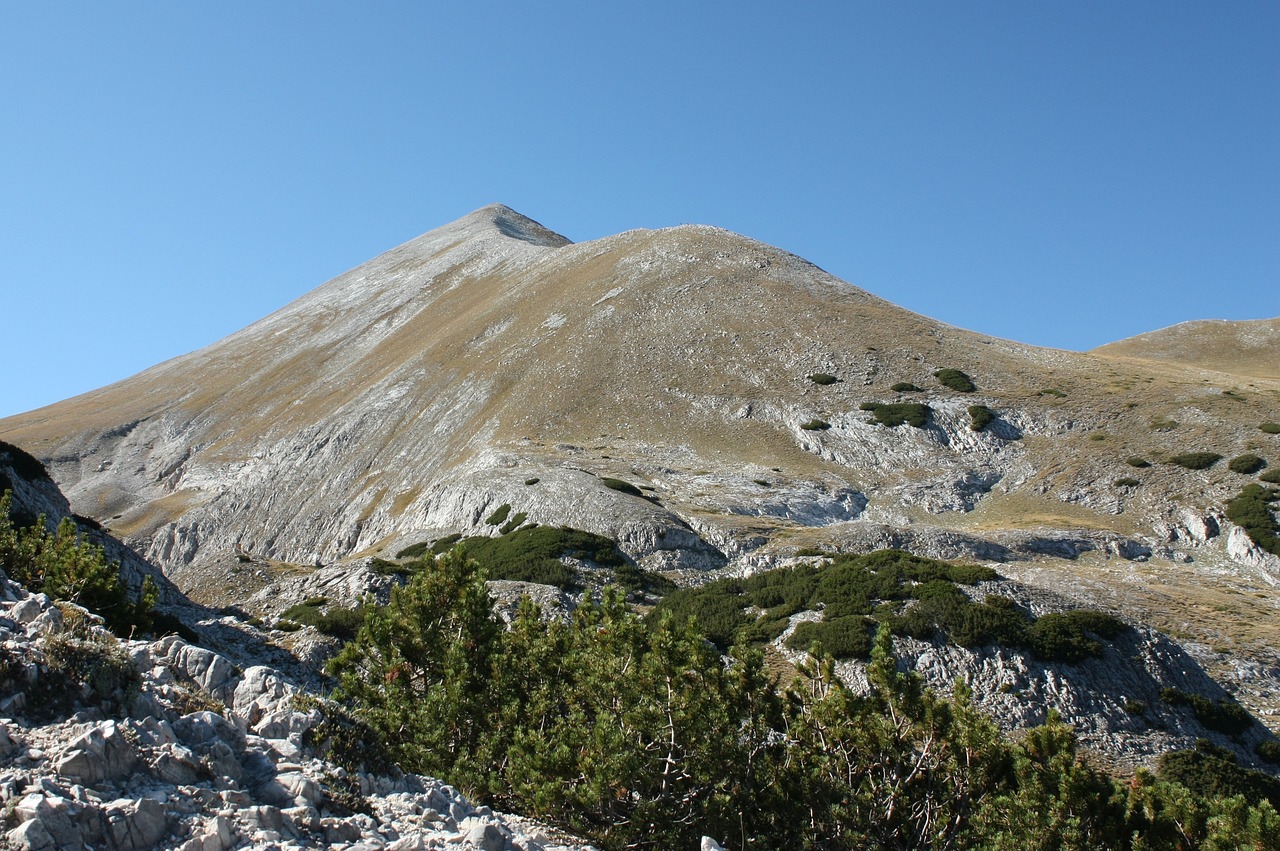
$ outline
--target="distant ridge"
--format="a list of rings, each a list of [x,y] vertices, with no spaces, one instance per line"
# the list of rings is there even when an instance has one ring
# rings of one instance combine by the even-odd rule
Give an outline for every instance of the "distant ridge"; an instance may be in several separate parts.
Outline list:
[[[1280,317],[1256,320],[1197,320],[1146,333],[1098,347],[1092,353],[1115,357],[1133,358],[1215,371],[1249,377],[1273,379],[1280,378]]]

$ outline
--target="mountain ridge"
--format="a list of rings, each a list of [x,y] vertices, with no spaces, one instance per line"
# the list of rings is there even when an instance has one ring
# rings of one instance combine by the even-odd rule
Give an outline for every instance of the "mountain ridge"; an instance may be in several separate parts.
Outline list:
[[[222,340],[89,394],[0,421],[0,436],[44,459],[76,511],[105,524],[201,603],[237,604],[269,589],[280,600],[299,594],[317,564],[338,572],[448,534],[499,534],[486,519],[505,505],[534,524],[569,526],[608,536],[638,565],[685,581],[785,564],[803,549],[865,550],[898,545],[932,556],[988,561],[1031,585],[1151,616],[1154,624],[1232,651],[1205,660],[1205,665],[1271,664],[1276,638],[1268,589],[1280,578],[1280,560],[1254,549],[1225,518],[1222,507],[1249,480],[1224,468],[1190,471],[1168,461],[1177,451],[1212,450],[1226,458],[1253,450],[1280,464],[1280,449],[1257,425],[1275,416],[1280,382],[1259,378],[1226,385],[1174,364],[1044,349],[955,328],[898,307],[780,249],[708,225],[636,230],[577,244],[500,205],[491,205],[383,253]],[[864,405],[927,405],[923,427],[881,425]],[[1274,676],[1239,682],[1255,711],[1280,706]],[[948,369],[966,372],[978,387],[969,393],[943,385],[936,373]],[[1165,586],[1187,595],[1176,608],[1160,597]],[[995,419],[978,429],[971,409],[981,406]],[[641,497],[613,489],[609,479],[634,486]]]

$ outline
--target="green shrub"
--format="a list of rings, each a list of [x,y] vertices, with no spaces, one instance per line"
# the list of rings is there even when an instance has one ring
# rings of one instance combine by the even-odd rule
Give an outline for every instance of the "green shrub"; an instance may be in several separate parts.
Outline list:
[[[507,518],[511,510],[511,506],[507,503],[503,503],[485,520],[486,524],[492,526],[497,526],[503,523]]]
[[[107,559],[104,548],[89,542],[70,517],[64,517],[54,532],[48,532],[43,515],[23,529],[12,522],[12,494],[7,490],[0,497],[0,569],[10,578],[34,593],[44,593],[55,600],[72,602],[102,616],[110,629],[118,635],[149,632],[153,625],[158,589],[151,577],[146,577],[135,599],[131,600],[128,586],[121,580],[119,563]]]
[[[899,382],[892,385],[890,389],[895,392],[923,392],[923,388],[919,387],[913,383],[909,382]]]
[[[316,626],[321,616],[320,606],[310,605],[304,603],[295,605],[284,611],[280,616],[281,620],[295,623],[301,626]]]
[[[452,533],[433,542],[429,551],[431,555],[440,555],[452,549],[457,542],[463,538],[462,533]]]
[[[1027,641],[1035,657],[1045,661],[1058,661],[1075,664],[1089,657],[1101,658],[1104,646],[1098,641],[1089,637],[1089,633],[1105,639],[1115,639],[1125,627],[1123,622],[1106,613],[1090,610],[1075,610],[1066,612],[1046,614],[1038,618],[1027,631]]]
[[[1042,396],[1050,396],[1058,398],[1064,398],[1068,395],[1066,393],[1056,388],[1045,388],[1038,392],[1037,395]]]
[[[643,570],[628,561],[614,567],[613,583],[622,588],[634,592],[645,592],[661,596],[674,592],[678,587],[673,581],[655,572]]]
[[[865,616],[848,615],[831,620],[801,622],[785,642],[788,647],[797,650],[808,650],[815,644],[821,644],[822,650],[837,659],[854,658],[865,660],[869,659],[872,647],[872,638],[875,622]]]
[[[1254,750],[1258,758],[1273,765],[1280,766],[1280,742],[1273,739],[1257,743]]]
[[[1141,482],[1137,479],[1132,477],[1122,477],[1115,480],[1113,484],[1117,487],[1135,487],[1140,486]]]
[[[959,613],[959,618],[944,626],[944,630],[951,641],[961,646],[976,647],[990,645],[1019,646],[1025,643],[1028,624],[1027,616],[1009,599],[989,594],[983,603],[965,605]]]
[[[1280,468],[1275,468],[1263,473],[1259,476],[1260,481],[1271,484],[1280,484]]]
[[[480,803],[503,806],[576,833],[602,849],[695,847],[703,834],[729,838],[734,848],[1255,848],[1271,848],[1278,831],[1275,811],[1217,795],[1259,795],[1260,774],[1231,771],[1229,756],[1208,746],[1190,758],[1223,764],[1204,766],[1176,757],[1163,762],[1160,782],[1144,771],[1131,778],[1112,778],[1080,753],[1073,731],[1054,717],[1013,741],[975,708],[961,683],[954,698],[940,698],[925,687],[919,673],[901,670],[886,629],[876,631],[865,688],[855,693],[836,678],[830,656],[801,663],[795,683],[782,694],[760,651],[738,645],[725,654],[708,644],[698,624],[667,609],[640,619],[613,590],[581,604],[569,621],[547,621],[526,601],[508,630],[495,619],[480,567],[453,553],[429,564],[370,618],[330,666],[345,712],[323,707],[324,722],[308,733],[307,743],[351,771],[374,760],[444,779]],[[944,572],[940,564],[889,553],[840,563],[900,588],[935,580]],[[784,600],[814,587],[817,572],[795,569],[768,578],[722,581],[720,595],[687,598],[740,604],[749,587]],[[740,635],[777,635],[778,616],[750,617]],[[867,621],[849,616],[836,635],[858,641]],[[1210,784],[1198,794],[1177,784]],[[808,629],[833,629],[836,617]]]
[[[1265,433],[1270,434],[1280,434],[1280,423],[1272,422],[1264,422],[1258,428]]]
[[[404,548],[396,553],[396,559],[415,558],[420,557],[431,550],[431,542],[419,542]]]
[[[1184,692],[1175,688],[1164,688],[1161,693],[1161,700],[1172,706],[1189,706],[1202,725],[1209,729],[1229,735],[1238,735],[1253,725],[1252,716],[1238,703],[1229,699],[1213,700],[1202,695]]]
[[[1132,715],[1136,715],[1140,716],[1145,714],[1146,710],[1146,705],[1144,701],[1131,698],[1127,698],[1122,706],[1126,712]]]
[[[970,427],[972,431],[980,432],[997,419],[997,414],[985,405],[974,405],[968,407],[968,412],[971,418]]]
[[[1249,475],[1255,473],[1267,466],[1266,461],[1257,455],[1252,453],[1245,453],[1230,460],[1227,467],[1232,471],[1240,474]]]
[[[1180,425],[1177,421],[1163,417],[1158,417],[1152,420],[1149,426],[1150,430],[1157,432],[1168,432],[1174,430]]]
[[[59,721],[69,717],[77,706],[93,707],[109,716],[122,716],[135,699],[141,686],[141,678],[132,659],[114,638],[94,633],[77,636],[64,632],[53,634],[41,639],[38,646],[43,656],[43,665],[35,686],[27,690],[30,714],[39,722]]]
[[[1254,806],[1265,799],[1274,807],[1280,807],[1280,781],[1262,772],[1245,768],[1239,765],[1234,754],[1227,749],[1203,739],[1197,742],[1194,750],[1172,751],[1161,756],[1158,763],[1158,777],[1163,780],[1176,783],[1202,796],[1221,798],[1239,795]]]
[[[1280,555],[1280,526],[1270,509],[1270,504],[1280,499],[1280,489],[1267,487],[1251,482],[1234,498],[1227,503],[1225,511],[1227,517],[1230,521],[1243,528],[1250,539],[1262,549],[1276,555]]]
[[[525,480],[524,483],[526,486],[530,486],[538,484],[540,482],[540,478],[536,477],[530,477]]]
[[[823,386],[831,385],[840,381],[837,377],[826,373],[816,373],[808,376],[809,380],[815,384]]]
[[[643,498],[644,494],[638,487],[628,482],[616,478],[606,477],[601,477],[600,481],[606,487],[610,489],[631,495]]]
[[[995,626],[1008,618],[982,609],[965,621],[968,598],[954,583],[971,585],[999,577],[992,569],[979,565],[955,565],[916,557],[900,551],[886,550],[859,556],[808,549],[800,552],[830,558],[829,562],[766,571],[741,580],[723,580],[695,588],[680,589],[660,602],[656,613],[668,612],[680,618],[696,617],[700,625],[719,646],[727,649],[739,637],[755,636],[776,629],[776,621],[802,611],[823,608],[824,623],[851,616],[874,616],[874,620],[891,623],[898,633],[932,635],[936,628],[969,641],[974,635],[1003,631]],[[794,642],[804,648],[815,627],[807,627]],[[752,608],[766,612],[759,620],[746,614]],[[900,615],[900,610],[912,600],[921,600]],[[1015,609],[1016,617],[1025,622],[1025,615]],[[825,638],[822,642],[830,652],[832,647]],[[980,625],[984,618],[990,628]]]
[[[0,456],[7,456],[8,463],[19,476],[30,481],[51,481],[50,475],[43,463],[18,446],[0,440]]]
[[[376,557],[370,561],[370,568],[375,572],[381,575],[392,576],[408,576],[415,572],[419,567],[416,562],[400,563]]]
[[[273,629],[283,632],[289,633],[296,632],[302,629],[304,625],[297,622],[285,619],[278,619],[274,625]]]
[[[354,638],[365,621],[368,609],[367,605],[351,608],[335,607],[322,614],[314,625],[320,632],[344,640],[350,640]]]
[[[813,418],[801,424],[800,428],[804,430],[815,431],[827,430],[831,428],[831,424],[819,418]]]
[[[961,370],[950,368],[943,368],[934,372],[934,377],[938,379],[941,384],[957,392],[967,393],[976,391],[976,386],[970,377]]]
[[[527,517],[527,512],[519,512],[511,517],[506,523],[501,526],[499,530],[500,534],[504,535],[508,534],[523,525]]]
[[[568,557],[616,570],[625,566],[627,562],[614,543],[608,538],[568,527],[524,526],[499,537],[469,537],[460,541],[465,548],[466,555],[483,566],[489,579],[515,580],[551,585],[567,590],[578,588],[577,575],[559,559]]]
[[[1148,468],[1152,466],[1151,462],[1139,456],[1131,456],[1126,461],[1127,464],[1136,468]]]
[[[926,426],[931,409],[927,404],[917,403],[875,403],[870,402],[861,404],[860,409],[871,413],[875,421],[887,427],[894,427],[906,423],[917,428],[922,428]]]
[[[1176,455],[1170,458],[1170,463],[1192,470],[1201,470],[1210,468],[1222,458],[1219,453],[1203,452],[1189,452]]]

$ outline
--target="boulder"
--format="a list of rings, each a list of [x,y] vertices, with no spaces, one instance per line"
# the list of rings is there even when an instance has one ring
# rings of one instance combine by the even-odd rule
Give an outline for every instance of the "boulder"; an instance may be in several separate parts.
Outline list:
[[[7,846],[24,851],[56,851],[58,846],[53,837],[40,820],[32,820],[23,823],[6,834]]]
[[[107,837],[117,851],[148,851],[169,833],[167,819],[163,806],[154,799],[144,798],[136,801],[121,800],[114,803],[107,809]]]
[[[76,845],[79,841],[79,831],[73,820],[74,812],[72,802],[65,798],[33,792],[27,795],[14,806],[14,817],[23,822],[38,821],[58,845]]]
[[[289,771],[280,774],[260,786],[257,791],[258,798],[268,804],[285,807],[298,806],[317,807],[323,798],[322,788],[315,781],[300,772]]]
[[[172,726],[174,733],[182,743],[199,752],[206,752],[216,742],[224,742],[234,750],[239,751],[245,747],[245,735],[236,725],[222,716],[207,710],[202,710],[181,717]]]
[[[92,728],[70,743],[54,769],[58,775],[72,782],[91,787],[108,780],[112,781],[126,778],[132,775],[138,763],[138,757],[132,745],[115,721],[107,721]]]

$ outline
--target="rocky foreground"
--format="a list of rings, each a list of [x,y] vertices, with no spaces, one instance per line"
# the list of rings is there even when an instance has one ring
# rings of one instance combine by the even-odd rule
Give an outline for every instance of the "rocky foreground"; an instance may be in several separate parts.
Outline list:
[[[472,805],[449,784],[422,776],[350,772],[318,755],[307,734],[323,721],[318,702],[291,685],[278,670],[260,665],[241,670],[224,657],[171,635],[156,641],[116,640],[82,610],[27,591],[0,574],[0,805],[4,806],[4,847],[42,851],[73,849],[224,851],[231,849],[485,849],[489,851],[570,851],[592,847],[546,826]]]

